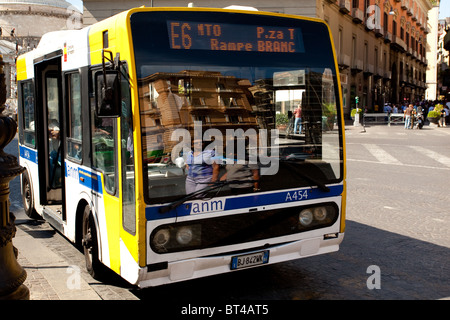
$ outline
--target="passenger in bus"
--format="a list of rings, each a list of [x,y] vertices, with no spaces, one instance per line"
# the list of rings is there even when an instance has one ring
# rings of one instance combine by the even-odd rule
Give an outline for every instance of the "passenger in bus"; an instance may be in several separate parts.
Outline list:
[[[207,187],[209,183],[217,182],[219,173],[219,164],[213,159],[215,155],[214,150],[204,150],[204,142],[201,140],[194,140],[194,150],[189,153],[186,162],[186,170],[187,174],[186,181],[186,194],[189,194]]]
[[[48,126],[49,138],[49,150],[50,182],[53,188],[54,187],[60,186],[61,182],[61,177],[60,170],[55,170],[61,166],[60,141],[60,129],[58,121],[53,118]]]
[[[219,179],[222,181],[235,182],[228,185],[230,188],[232,194],[241,194],[259,191],[259,167],[257,163],[251,163],[247,150],[236,150],[239,152],[227,154],[226,165],[226,173]],[[235,142],[227,141],[240,149],[237,137],[234,141]],[[245,145],[250,146],[250,139],[246,138]],[[245,157],[245,159],[239,159]]]
[[[239,164],[235,163],[226,165],[226,173],[219,179],[222,181],[236,181],[236,183],[230,183],[229,186],[231,190],[232,194],[241,194],[246,193],[255,192],[259,191],[259,168],[257,164],[252,164],[247,162],[244,164]]]
[[[59,124],[56,119],[52,119],[48,127],[50,147],[50,152],[55,151],[57,151],[59,147],[60,137],[60,131]]]

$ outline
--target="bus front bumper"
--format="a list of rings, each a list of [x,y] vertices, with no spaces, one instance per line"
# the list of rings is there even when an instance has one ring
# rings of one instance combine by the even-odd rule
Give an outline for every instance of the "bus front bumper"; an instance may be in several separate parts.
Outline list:
[[[236,253],[204,257],[195,258],[166,263],[167,267],[161,270],[153,271],[141,270],[141,276],[137,285],[142,288],[155,286],[208,276],[224,273],[232,271],[232,259],[238,255]],[[269,258],[267,263],[260,265],[271,264],[313,256],[338,251],[339,246],[343,239],[345,233],[337,233],[335,237],[317,237],[274,246],[269,248],[246,252],[239,254],[246,255],[253,253],[263,251],[269,251]]]

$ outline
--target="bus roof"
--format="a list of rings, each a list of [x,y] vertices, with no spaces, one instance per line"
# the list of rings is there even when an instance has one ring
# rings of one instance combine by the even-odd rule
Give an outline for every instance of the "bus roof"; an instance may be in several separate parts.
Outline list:
[[[34,64],[45,61],[49,59],[58,56],[62,56],[62,71],[69,70],[89,65],[89,53],[88,34],[90,26],[80,30],[69,30],[55,31],[44,34],[39,43],[36,49],[33,50],[20,56],[17,61],[17,76],[18,80],[22,80],[32,78],[34,77]]]

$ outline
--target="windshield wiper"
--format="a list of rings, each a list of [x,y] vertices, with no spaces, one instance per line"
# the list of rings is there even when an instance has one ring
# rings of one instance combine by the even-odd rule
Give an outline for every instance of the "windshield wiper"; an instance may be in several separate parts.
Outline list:
[[[302,178],[303,178],[309,182],[316,186],[321,190],[325,192],[330,192],[330,189],[324,183],[319,180],[315,178],[310,176],[301,170],[299,170],[298,166],[288,160],[280,160],[284,163],[282,164],[287,164],[290,169],[292,169],[292,173],[293,172]]]
[[[163,207],[159,208],[159,213],[165,213],[170,211],[176,208],[185,202],[189,200],[193,199],[202,194],[213,190],[218,189],[230,184],[240,184],[253,183],[259,180],[226,180],[224,181],[219,181],[212,183],[206,187],[188,194],[178,200],[176,200]]]

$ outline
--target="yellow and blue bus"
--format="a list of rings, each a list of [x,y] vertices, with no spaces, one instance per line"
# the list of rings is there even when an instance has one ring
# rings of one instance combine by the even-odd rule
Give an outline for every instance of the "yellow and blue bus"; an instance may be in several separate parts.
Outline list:
[[[154,286],[337,251],[344,235],[345,223],[345,147],[342,105],[338,68],[329,28],[322,20],[251,10],[200,8],[150,8],[141,7],[124,12],[80,30],[57,31],[44,35],[36,49],[20,56],[17,63],[20,164],[26,168],[21,180],[24,209],[29,216],[42,217],[69,239],[84,249],[88,271],[95,277],[109,268],[131,283],[141,287]]]

